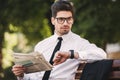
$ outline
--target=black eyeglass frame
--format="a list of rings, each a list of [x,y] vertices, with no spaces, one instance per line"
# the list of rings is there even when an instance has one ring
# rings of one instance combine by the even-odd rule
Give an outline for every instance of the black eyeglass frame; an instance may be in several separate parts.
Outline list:
[[[63,24],[65,21],[69,24],[72,24],[73,22],[73,17],[65,17],[67,18],[63,17],[58,17],[54,19],[57,19],[57,21],[59,24]]]

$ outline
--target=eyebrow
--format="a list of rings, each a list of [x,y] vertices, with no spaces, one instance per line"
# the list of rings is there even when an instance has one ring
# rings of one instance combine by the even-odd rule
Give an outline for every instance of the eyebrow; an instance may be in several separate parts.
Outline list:
[[[58,18],[72,18],[72,16],[68,17],[55,17]]]

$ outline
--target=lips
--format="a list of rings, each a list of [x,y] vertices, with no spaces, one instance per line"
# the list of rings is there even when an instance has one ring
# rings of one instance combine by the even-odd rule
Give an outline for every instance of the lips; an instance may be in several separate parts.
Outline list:
[[[70,29],[68,28],[61,28],[64,29]]]
[[[65,26],[60,29],[69,29],[69,26]]]

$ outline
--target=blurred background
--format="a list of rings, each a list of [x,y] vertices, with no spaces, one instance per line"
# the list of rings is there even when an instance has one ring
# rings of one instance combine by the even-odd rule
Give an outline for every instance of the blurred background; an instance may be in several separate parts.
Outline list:
[[[54,0],[0,0],[0,80],[17,80],[15,76],[13,74],[11,70],[12,65],[14,64],[12,55],[14,52],[27,53],[32,52],[36,43],[42,40],[47,37],[51,36],[53,34],[54,28],[51,24],[50,20],[51,16],[51,12],[50,7]],[[76,13],[74,17],[75,17],[75,22],[73,26],[72,31],[78,34],[82,37],[88,39],[91,43],[95,43],[98,46],[104,49],[107,53],[109,58],[115,58],[120,59],[120,0],[71,0],[74,4]],[[113,54],[118,54],[114,56]]]

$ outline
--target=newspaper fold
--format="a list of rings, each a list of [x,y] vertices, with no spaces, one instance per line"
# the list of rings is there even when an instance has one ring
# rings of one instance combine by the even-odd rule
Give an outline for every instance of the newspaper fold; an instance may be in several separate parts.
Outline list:
[[[26,67],[27,69],[26,73],[31,73],[35,72],[44,71],[51,70],[52,69],[52,65],[47,61],[45,59],[43,55],[37,52],[34,52],[26,54],[22,53],[13,53],[14,61],[15,64],[22,65]]]

